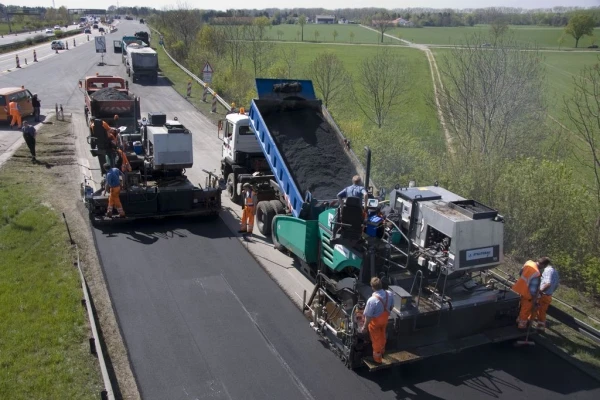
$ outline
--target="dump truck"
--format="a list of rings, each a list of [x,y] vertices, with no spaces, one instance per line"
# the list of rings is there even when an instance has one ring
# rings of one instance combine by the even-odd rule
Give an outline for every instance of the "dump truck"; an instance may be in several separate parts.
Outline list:
[[[157,83],[158,79],[158,57],[156,52],[152,49],[148,47],[140,47],[137,45],[130,45],[127,49],[126,63],[125,64],[127,75],[131,77],[132,81],[135,82],[141,79],[146,79],[152,83]]]
[[[149,33],[146,31],[138,31],[140,32],[135,32],[134,36],[138,38],[144,42],[145,44],[149,46],[150,44],[150,40]],[[143,19],[141,20],[142,22],[140,23],[143,23]]]
[[[127,51],[127,47],[133,44],[137,44],[140,47],[146,47],[147,45],[143,40],[136,36],[123,36],[121,39],[113,41],[113,47],[114,53],[120,53],[122,56],[122,63],[125,64],[126,62]]]
[[[362,174],[368,187],[370,178],[370,152],[367,148],[367,168],[353,158],[347,143],[316,96],[311,81],[257,80],[258,98],[252,101],[249,114],[230,114],[220,125],[223,131],[223,169],[228,173],[228,192],[236,191],[240,181],[249,181],[257,191],[257,224],[262,233],[270,234],[274,247],[297,259],[301,269],[312,278],[315,285],[308,297],[304,296],[302,309],[312,328],[349,368],[366,367],[375,370],[399,365],[446,353],[452,353],[476,346],[519,338],[525,334],[516,328],[519,303],[519,296],[494,280],[490,270],[503,262],[503,218],[498,211],[476,201],[464,198],[436,185],[422,187],[397,185],[386,197],[383,188],[376,197],[371,189],[366,205],[361,197],[347,197],[341,204],[335,199],[337,192],[349,185],[352,174]],[[383,362],[374,362],[370,334],[360,329],[366,302],[372,294],[370,279],[378,276],[394,298],[394,307],[390,313],[386,330],[387,344]],[[259,163],[258,148],[269,168]],[[236,169],[244,172],[231,176]]]
[[[175,118],[169,121],[164,113],[156,112],[141,119],[139,129],[129,133],[122,127],[118,136],[118,146],[126,155],[132,170],[124,169],[120,197],[126,217],[117,219],[107,213],[109,195],[102,186],[95,191],[90,177],[85,177],[81,185],[81,194],[93,224],[113,223],[141,219],[174,216],[184,216],[188,217],[201,216],[216,218],[221,210],[221,196],[222,188],[216,175],[208,171],[204,185],[194,185],[185,174],[185,170],[193,167],[193,155],[192,132]],[[97,150],[106,154],[116,154],[116,150],[108,138],[100,120],[94,121],[94,137],[97,138],[95,145]],[[123,170],[123,159],[118,156],[114,166]]]
[[[91,151],[99,159],[100,169],[105,162],[106,153],[102,149],[98,149],[97,144],[99,140],[103,140],[106,135],[103,128],[99,138],[96,131],[91,127],[95,120],[104,121],[112,127],[124,127],[124,133],[134,133],[139,131],[138,122],[140,115],[140,98],[129,92],[128,82],[123,77],[96,74],[79,80],[79,86],[84,94],[84,112],[89,130],[88,141]]]

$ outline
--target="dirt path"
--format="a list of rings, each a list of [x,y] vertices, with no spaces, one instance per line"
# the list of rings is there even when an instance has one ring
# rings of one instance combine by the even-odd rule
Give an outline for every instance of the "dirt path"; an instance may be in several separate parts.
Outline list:
[[[434,56],[428,46],[419,44],[416,44],[406,40],[395,37],[389,34],[383,34],[387,37],[401,42],[410,47],[418,49],[424,52],[429,62],[433,85],[434,96],[439,120],[443,130],[448,150],[452,153],[453,151],[452,142],[452,138],[447,127],[440,103],[440,89],[443,90],[443,85],[437,64]],[[360,25],[361,27],[376,32],[380,32],[372,28],[364,25]]]

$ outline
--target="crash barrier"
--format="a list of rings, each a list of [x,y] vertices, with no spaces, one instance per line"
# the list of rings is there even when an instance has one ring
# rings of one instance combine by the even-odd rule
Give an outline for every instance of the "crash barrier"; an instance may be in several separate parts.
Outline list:
[[[231,106],[212,89],[208,85],[208,84],[203,81],[187,69],[173,58],[168,52],[163,43],[161,46],[163,50],[169,59],[189,76],[193,80],[204,87],[207,87],[209,93],[216,97],[217,101],[224,107],[229,111],[231,110]],[[150,27],[150,29],[154,31],[160,35],[160,32],[155,29]]]
[[[91,295],[81,267],[79,251],[76,243],[71,238],[71,243],[74,247],[76,252],[76,264],[79,273],[84,299],[82,299],[82,305],[86,307],[91,330],[93,337],[89,339],[90,349],[91,354],[97,356],[100,366],[104,387],[100,394],[100,399],[115,400],[114,392],[104,356],[105,351],[99,337],[99,335],[96,323],[96,317],[92,306]],[[68,230],[68,227],[65,215],[63,212],[63,217]]]
[[[14,56],[16,57],[16,68],[21,68],[20,63],[19,57],[18,55]]]
[[[190,81],[188,81],[187,88],[187,97],[191,97],[192,86],[192,82]]]
[[[593,340],[600,344],[600,331],[579,319],[571,315],[565,311],[551,304],[548,309],[548,314],[564,325]],[[553,296],[552,300],[557,302],[570,310],[574,311],[600,325],[600,321],[596,319],[577,307],[570,304],[554,296]],[[489,271],[493,277],[502,284],[511,288],[515,281],[514,277],[513,277],[504,271],[498,269],[498,271],[505,275],[505,277],[502,276],[493,271]]]
[[[72,31],[64,32],[64,34],[59,38],[54,35],[50,35],[35,39],[31,38],[20,41],[7,44],[3,45],[0,45],[0,54],[9,52],[21,49],[25,49],[32,46],[41,44],[55,40],[80,34],[82,30],[78,29]]]
[[[35,50],[33,50],[33,56],[34,62],[38,62],[37,58],[37,54]]]

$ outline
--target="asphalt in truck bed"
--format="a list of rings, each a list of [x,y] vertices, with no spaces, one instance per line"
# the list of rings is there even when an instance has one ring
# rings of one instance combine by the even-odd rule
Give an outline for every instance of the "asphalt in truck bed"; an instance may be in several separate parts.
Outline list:
[[[352,177],[357,173],[355,168],[332,127],[324,118],[321,112],[311,108],[293,109],[286,109],[266,107],[264,112],[261,108],[261,114],[265,123],[274,139],[287,166],[302,195],[308,190],[315,199],[324,200],[335,199],[340,190],[351,184]]]

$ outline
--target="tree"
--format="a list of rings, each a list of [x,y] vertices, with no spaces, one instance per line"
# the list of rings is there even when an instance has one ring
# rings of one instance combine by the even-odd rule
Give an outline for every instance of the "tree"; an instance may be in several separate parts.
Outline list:
[[[397,57],[389,48],[385,48],[378,49],[375,56],[364,59],[360,67],[359,78],[356,91],[354,95],[357,104],[359,108],[371,122],[375,124],[380,128],[383,126],[391,110],[401,104],[403,91],[405,89],[407,68],[405,59]]]
[[[374,27],[381,33],[381,43],[383,43],[385,34],[389,29],[393,27],[393,23],[392,23],[390,15],[386,12],[382,12],[374,15],[371,22]]]
[[[558,47],[559,51],[561,47],[564,43],[566,38],[564,33],[562,34],[561,35],[558,40],[558,45],[559,45]]]
[[[438,62],[443,84],[439,94],[440,109],[452,139],[465,154],[479,153],[485,157],[496,155],[503,157],[513,157],[530,150],[533,143],[539,143],[540,138],[535,135],[541,134],[539,127],[543,125],[546,118],[546,107],[544,95],[544,71],[540,60],[542,56],[536,48],[520,46],[511,36],[501,36],[487,51],[482,51],[481,46],[486,40],[485,35],[474,34],[441,58]]]
[[[350,41],[353,42],[354,40],[355,35],[354,31],[350,31],[349,35],[350,37]]]
[[[568,117],[575,127],[575,133],[583,145],[583,151],[577,153],[583,153],[586,155],[580,160],[582,164],[593,172],[595,179],[595,189],[599,211],[600,211],[600,66],[598,63],[593,66],[585,67],[579,76],[573,78],[574,88],[571,97],[565,100],[565,108]],[[600,224],[600,214],[598,221]]]
[[[335,43],[337,37],[339,34],[337,30],[333,30],[332,35]]]
[[[316,89],[320,93],[326,107],[343,93],[344,89],[349,86],[350,77],[347,72],[342,61],[334,53],[325,52],[320,54],[308,65],[307,72],[309,77],[311,78]]]
[[[497,17],[491,24],[490,27],[490,31],[495,42],[495,40],[496,40],[507,32],[509,28],[508,23],[505,18],[501,17]]]
[[[293,70],[295,66],[296,68],[297,62],[297,57],[298,59],[297,51],[295,47],[286,47],[281,47],[281,57],[285,64],[286,68],[286,78],[291,79],[293,75]]]
[[[255,18],[251,26],[247,27],[246,33],[246,37],[249,44],[248,46],[247,53],[252,63],[255,77],[258,77],[263,71],[267,65],[274,63],[274,61],[271,56],[273,48],[273,43],[267,40],[267,28],[272,25],[267,17],[261,16],[262,17]]]
[[[303,35],[304,27],[307,21],[307,19],[305,15],[303,13],[298,19],[298,23],[301,27],[301,41],[303,41]]]
[[[315,41],[318,41],[318,37],[320,36],[320,32],[317,30],[315,30],[314,33]]]
[[[592,35],[594,30],[595,22],[593,18],[589,15],[585,14],[576,14],[569,19],[569,23],[565,28],[565,33],[572,36],[576,40],[575,46],[577,49],[578,45],[579,39],[585,35]]]
[[[222,27],[223,37],[225,40],[226,51],[233,71],[238,71],[242,65],[243,57],[246,53],[248,47],[246,42],[248,26],[241,20],[234,18],[229,23],[229,24]]]

